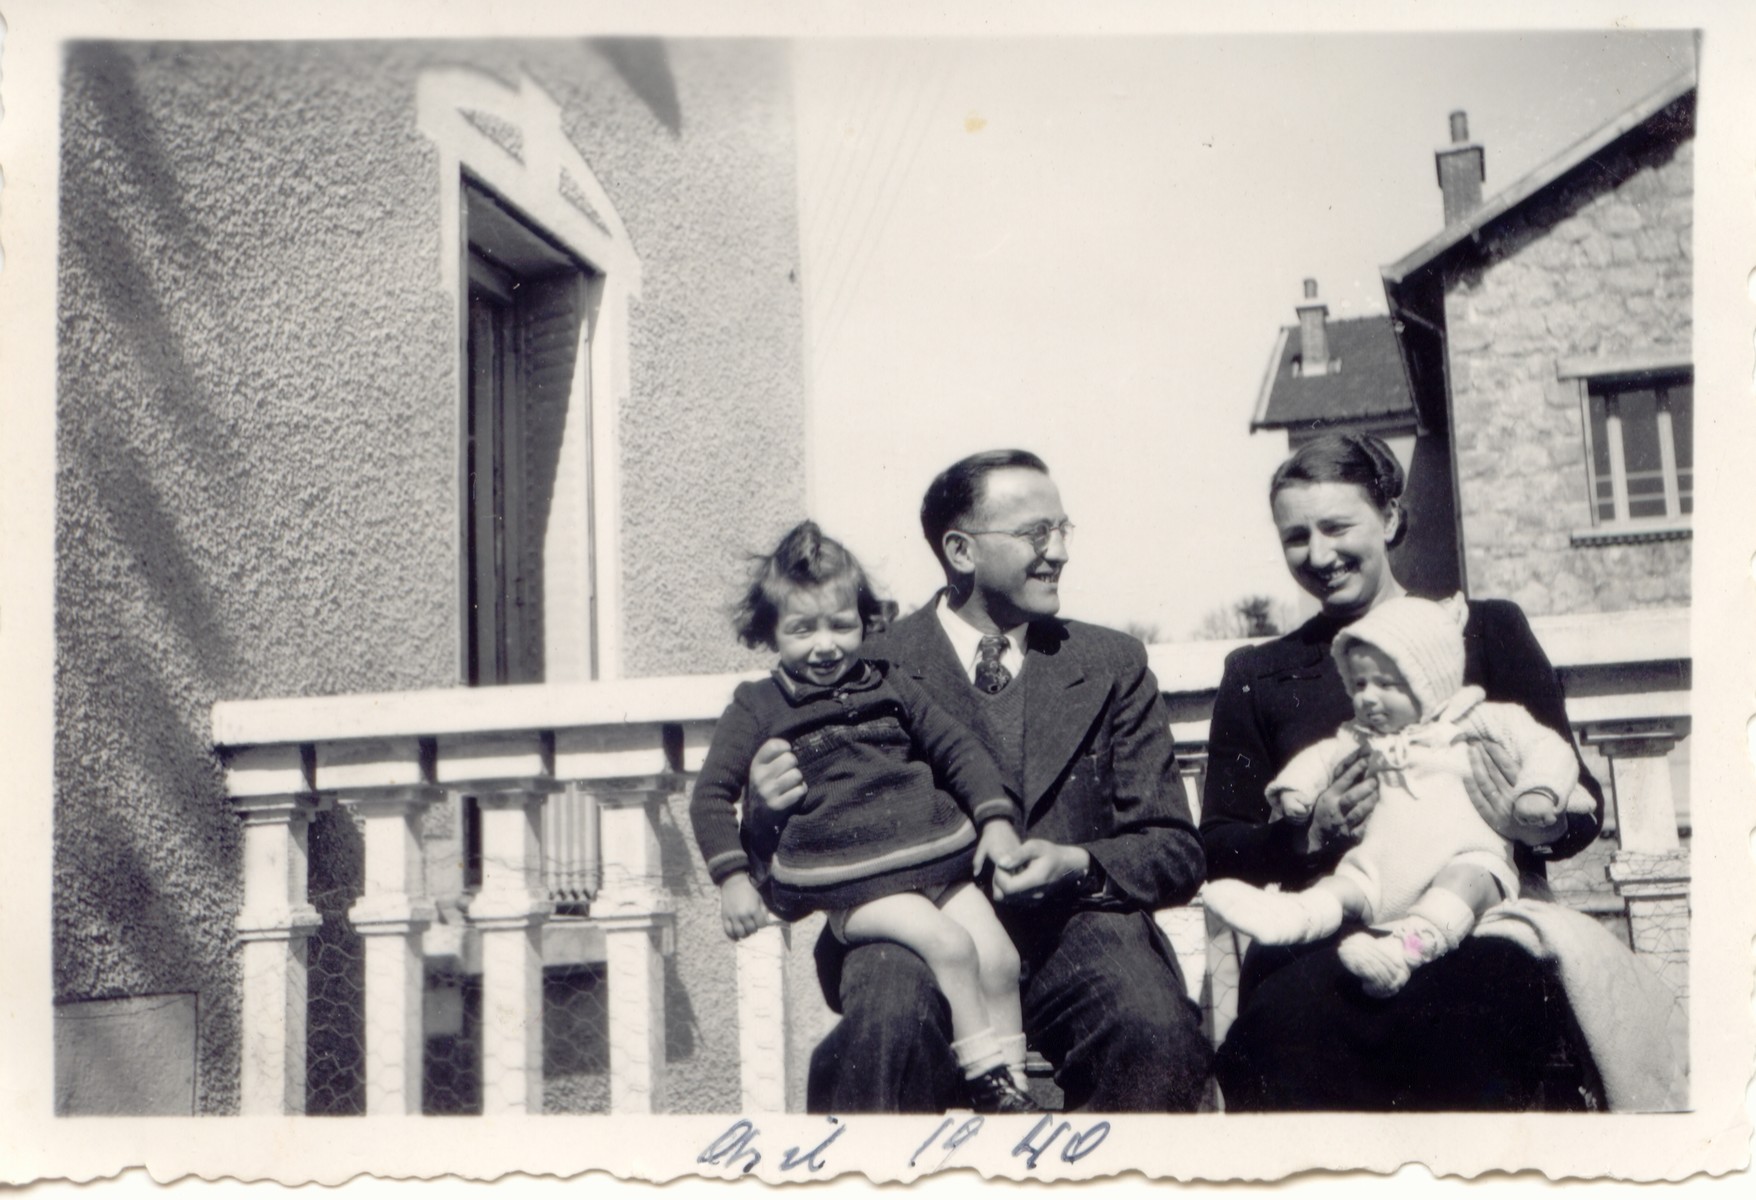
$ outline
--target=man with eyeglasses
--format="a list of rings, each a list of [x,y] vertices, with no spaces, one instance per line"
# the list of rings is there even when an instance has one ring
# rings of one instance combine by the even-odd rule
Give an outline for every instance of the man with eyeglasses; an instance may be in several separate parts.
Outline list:
[[[946,589],[868,645],[873,656],[888,658],[984,740],[1022,801],[1027,815],[1023,844],[984,880],[1024,963],[1024,1025],[1033,1047],[1053,1064],[1068,1107],[1093,1111],[1185,1111],[1197,1107],[1212,1058],[1174,956],[1151,916],[1155,909],[1188,901],[1204,878],[1205,863],[1173,757],[1166,711],[1140,642],[1116,631],[1058,617],[1060,579],[1073,529],[1044,461],[1024,450],[976,454],[951,466],[930,484],[921,509],[922,530],[946,573]],[[922,960],[894,943],[846,946],[827,934],[817,944],[817,964],[826,999],[844,1018],[812,1054],[807,1105],[813,1112],[938,1111],[961,1104],[947,1011]],[[770,809],[783,810],[803,799],[803,781],[784,742],[764,745],[752,766],[751,785]]]

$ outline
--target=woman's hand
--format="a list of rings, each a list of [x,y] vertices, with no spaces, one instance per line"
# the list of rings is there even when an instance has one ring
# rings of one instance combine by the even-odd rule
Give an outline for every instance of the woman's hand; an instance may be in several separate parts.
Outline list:
[[[779,813],[789,811],[805,797],[806,785],[789,743],[781,738],[770,738],[758,748],[750,766],[749,785],[768,810]]]
[[[722,915],[722,927],[729,938],[739,940],[756,932],[764,922],[765,906],[759,894],[746,873],[740,872],[727,878],[720,886],[720,895]]]
[[[1309,817],[1313,849],[1329,845],[1338,840],[1357,841],[1362,834],[1364,823],[1379,800],[1379,780],[1370,770],[1370,751],[1361,744],[1341,761],[1337,775],[1315,800]]]
[[[1471,739],[1468,743],[1471,771],[1463,780],[1466,792],[1484,821],[1500,835],[1533,846],[1547,845],[1564,836],[1568,828],[1565,813],[1559,811],[1551,823],[1544,825],[1526,824],[1517,819],[1516,811],[1518,763],[1512,754],[1498,744],[1485,739]]]
[[[1546,829],[1560,820],[1563,809],[1561,800],[1546,788],[1534,788],[1520,793],[1513,801],[1513,815],[1518,824],[1524,827]]]
[[[997,864],[1020,847],[1020,839],[1009,821],[1002,819],[992,819],[983,824],[975,852],[973,870],[978,878],[990,862]]]

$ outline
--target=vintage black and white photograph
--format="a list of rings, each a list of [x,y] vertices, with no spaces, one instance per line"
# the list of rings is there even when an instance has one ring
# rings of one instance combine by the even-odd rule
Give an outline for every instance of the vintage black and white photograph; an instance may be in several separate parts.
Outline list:
[[[24,913],[7,1043],[36,1142],[7,1151],[9,1180],[160,1162],[163,1173],[300,1180],[507,1172],[906,1179],[966,1165],[1013,1177],[1272,1178],[1307,1167],[1665,1178],[1748,1165],[1751,642],[1747,272],[1749,138],[1734,136],[1750,30],[1714,18],[1294,27],[876,24],[860,16],[483,18],[386,4],[354,27],[82,6],[9,24],[1,144],[8,299],[7,670],[21,684],[8,740]]]

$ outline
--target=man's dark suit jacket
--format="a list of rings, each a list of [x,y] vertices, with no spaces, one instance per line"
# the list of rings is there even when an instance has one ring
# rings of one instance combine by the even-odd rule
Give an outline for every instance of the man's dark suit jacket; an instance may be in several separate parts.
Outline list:
[[[1026,837],[1085,847],[1110,881],[1103,906],[1149,910],[1187,902],[1204,880],[1204,857],[1175,763],[1167,713],[1141,643],[1126,634],[1080,622],[1051,617],[1028,626],[1025,666],[1014,685],[1025,688],[1023,805]],[[888,660],[927,691],[934,701],[974,730],[980,731],[979,697],[939,623],[936,599],[867,642],[862,653]],[[839,954],[824,955],[818,955],[827,1000],[839,1010]],[[1052,915],[1000,906],[1009,926]]]

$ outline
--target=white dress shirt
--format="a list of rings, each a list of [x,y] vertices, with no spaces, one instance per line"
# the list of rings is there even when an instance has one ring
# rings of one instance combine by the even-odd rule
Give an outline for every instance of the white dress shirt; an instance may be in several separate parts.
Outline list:
[[[948,597],[942,594],[937,602],[936,611],[939,620],[950,640],[955,653],[973,684],[980,655],[980,642],[986,634],[978,629],[949,607]],[[1008,645],[999,662],[1010,672],[1013,679],[1017,679],[1025,668],[1024,639],[1029,623],[1022,623],[1003,633]]]

